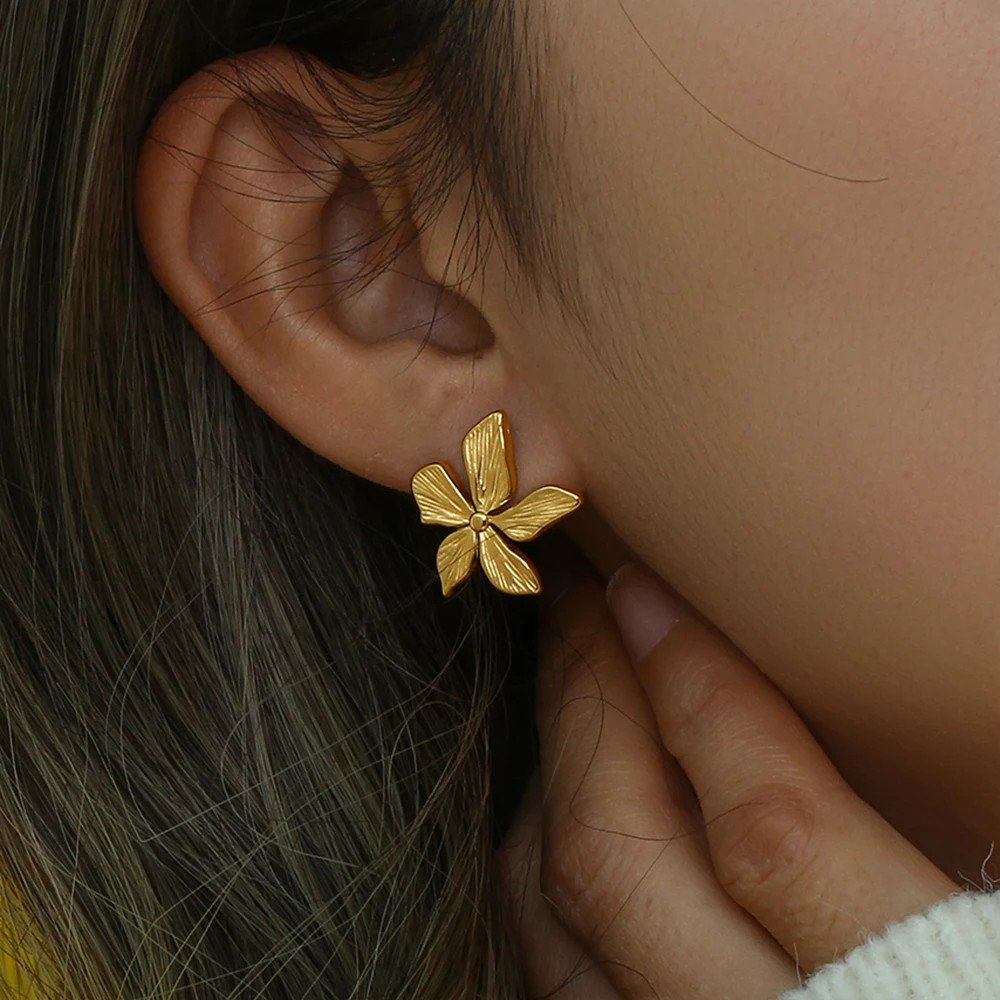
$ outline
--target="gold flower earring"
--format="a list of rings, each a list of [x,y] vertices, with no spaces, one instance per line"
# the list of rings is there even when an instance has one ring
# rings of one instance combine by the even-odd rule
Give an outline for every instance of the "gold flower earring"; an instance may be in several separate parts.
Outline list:
[[[498,589],[509,594],[539,594],[542,586],[533,564],[506,543],[504,536],[515,541],[530,541],[578,508],[583,497],[554,485],[539,487],[512,506],[508,503],[516,491],[516,474],[511,436],[505,413],[496,410],[478,423],[463,438],[463,457],[470,485],[471,503],[464,497],[450,469],[438,462],[421,467],[412,478],[412,490],[421,514],[421,522],[458,528],[445,537],[437,551],[437,568],[445,597],[472,574],[477,556],[489,581]]]

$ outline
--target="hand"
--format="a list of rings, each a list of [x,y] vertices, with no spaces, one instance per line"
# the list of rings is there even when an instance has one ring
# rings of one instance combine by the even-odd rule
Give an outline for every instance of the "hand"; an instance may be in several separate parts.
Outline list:
[[[886,926],[961,890],[849,788],[779,690],[729,641],[646,570],[630,566],[615,576],[607,597],[596,579],[583,574],[547,613],[542,636],[537,701],[541,764],[497,858],[516,913],[530,996],[570,1000],[736,1000],[774,1000],[818,967],[837,958]]]

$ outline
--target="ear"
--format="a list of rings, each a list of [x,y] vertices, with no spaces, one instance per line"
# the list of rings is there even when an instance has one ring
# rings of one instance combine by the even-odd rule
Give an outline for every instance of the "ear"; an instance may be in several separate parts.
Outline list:
[[[511,381],[503,317],[485,316],[476,281],[459,282],[452,273],[453,251],[476,226],[454,197],[432,227],[416,230],[410,192],[435,178],[402,177],[400,153],[421,122],[402,123],[375,136],[360,135],[331,107],[330,94],[353,106],[380,99],[375,84],[352,80],[349,86],[322,65],[312,71],[325,74],[321,89],[303,72],[300,57],[278,45],[220,61],[196,74],[175,92],[152,123],[138,163],[136,210],[140,236],[155,276],[235,380],[273,418],[307,446],[350,471],[397,489],[409,489],[412,473],[429,462],[444,461],[461,470],[461,440],[466,431],[492,410],[506,410],[517,449],[519,495],[547,482],[582,491],[580,477],[547,414]],[[302,127],[283,127],[254,108],[279,96]]]

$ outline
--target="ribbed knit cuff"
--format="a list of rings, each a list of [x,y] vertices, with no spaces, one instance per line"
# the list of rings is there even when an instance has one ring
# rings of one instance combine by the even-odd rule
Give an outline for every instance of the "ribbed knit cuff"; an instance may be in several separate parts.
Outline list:
[[[1000,892],[959,891],[923,911],[886,927],[882,933],[861,943],[838,960],[818,968],[802,987],[785,992],[778,1000],[998,1000],[1000,996]]]

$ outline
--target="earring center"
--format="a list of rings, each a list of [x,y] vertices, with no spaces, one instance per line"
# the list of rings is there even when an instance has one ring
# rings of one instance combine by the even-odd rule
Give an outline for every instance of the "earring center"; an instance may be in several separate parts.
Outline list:
[[[476,510],[471,516],[469,522],[469,526],[475,531],[483,531],[490,521],[488,515]]]

